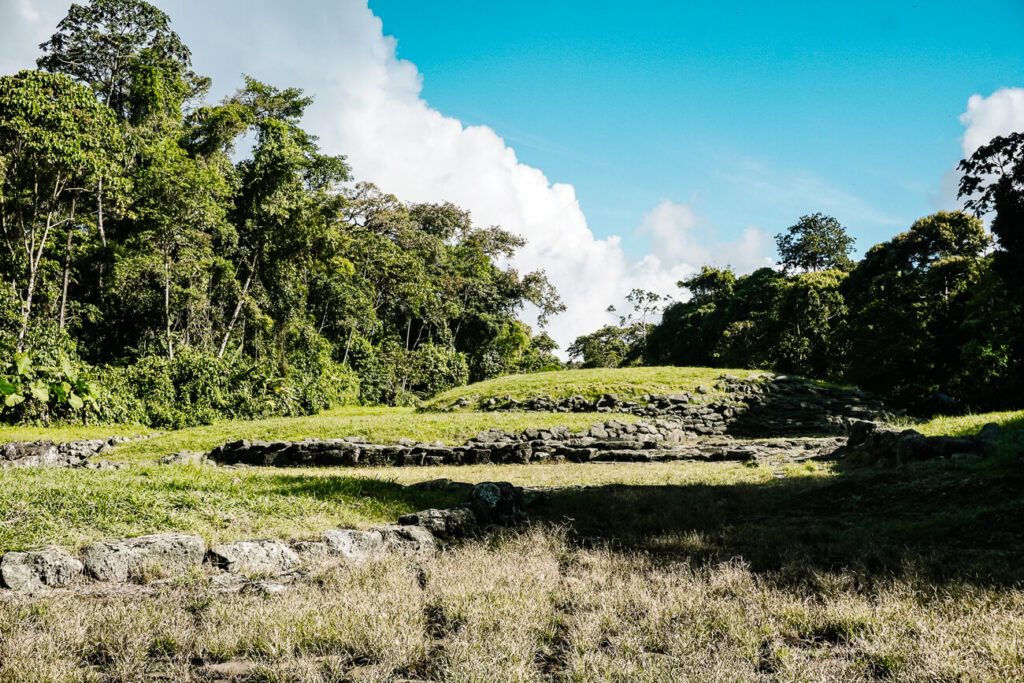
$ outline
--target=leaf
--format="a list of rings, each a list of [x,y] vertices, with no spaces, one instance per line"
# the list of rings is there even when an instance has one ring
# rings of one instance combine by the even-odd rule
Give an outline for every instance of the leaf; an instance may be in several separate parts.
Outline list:
[[[66,383],[51,385],[50,389],[56,396],[59,403],[68,400],[68,394],[71,386]]]
[[[68,396],[68,403],[72,408],[77,410],[81,409],[84,405],[83,399],[76,394],[72,393]]]
[[[12,407],[18,405],[24,401],[24,396],[18,393],[14,393],[6,397],[4,404],[8,407]]]
[[[6,380],[6,378],[0,377],[0,393],[6,396],[16,393],[18,390],[18,386]]]
[[[60,359],[60,365],[63,372],[67,379],[73,382],[77,381],[78,373],[67,358],[67,357],[61,354]]]
[[[17,353],[15,356],[15,366],[18,374],[27,377],[32,367],[29,355],[25,353]]]
[[[32,383],[30,390],[32,397],[42,403],[48,403],[50,398],[49,387],[43,380],[38,380]]]

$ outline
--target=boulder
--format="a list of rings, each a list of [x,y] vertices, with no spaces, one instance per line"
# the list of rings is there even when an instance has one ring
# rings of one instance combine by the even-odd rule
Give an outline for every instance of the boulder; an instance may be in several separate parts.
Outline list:
[[[205,554],[205,544],[199,536],[179,534],[162,534],[146,536],[114,542],[94,543],[87,547],[83,555],[84,566],[87,572],[98,580],[111,582],[142,581],[152,578],[164,578],[182,574],[200,567]]]
[[[79,560],[59,549],[46,549],[32,552],[7,552],[0,562],[0,576],[4,585],[17,592],[34,592],[48,588],[54,588],[67,586],[82,573],[83,565]]]
[[[353,560],[361,560],[381,552],[384,547],[383,535],[377,530],[332,529],[324,533],[324,541],[332,553]]]
[[[506,482],[481,482],[474,487],[470,495],[470,507],[476,517],[477,522],[482,525],[492,525],[509,526],[526,521],[527,515],[523,509],[524,503],[523,489]]]
[[[401,516],[399,524],[405,526],[420,526],[426,529],[434,535],[441,538],[455,538],[469,536],[477,530],[477,522],[473,512],[468,506],[449,509],[429,509]]]
[[[431,552],[435,549],[436,543],[432,533],[423,527],[415,525],[399,525],[386,526],[375,529],[381,536],[383,540],[383,545],[386,550],[407,554],[423,554]]]
[[[298,555],[282,543],[270,540],[255,540],[253,541],[241,541],[213,546],[209,552],[210,561],[215,566],[232,573],[261,574],[274,575],[284,573],[294,569],[302,564]]]

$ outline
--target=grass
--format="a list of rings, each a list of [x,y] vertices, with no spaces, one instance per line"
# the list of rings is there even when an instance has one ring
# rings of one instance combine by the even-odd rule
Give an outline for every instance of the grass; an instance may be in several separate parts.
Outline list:
[[[201,577],[148,597],[116,595],[103,600],[72,595],[0,604],[0,681],[209,680],[228,670],[243,680],[275,681],[406,680],[463,681],[723,680],[746,681],[896,680],[996,681],[1024,678],[1024,593],[1020,588],[998,589],[959,582],[936,584],[909,577],[867,581],[855,571],[825,572],[798,566],[805,580],[795,583],[786,572],[756,572],[740,559],[698,565],[683,559],[659,562],[647,555],[577,547],[557,531],[533,530],[478,542],[414,562],[397,558],[324,568],[285,594],[266,597],[255,593],[217,594]]]
[[[922,462],[900,469],[848,469],[829,463],[743,465],[735,463],[572,464],[403,468],[239,469],[155,464],[156,458],[178,449],[204,450],[232,438],[273,439],[359,435],[378,441],[412,438],[458,442],[486,427],[585,426],[606,416],[559,414],[424,414],[405,409],[344,409],[309,418],[217,423],[125,445],[105,457],[132,462],[128,470],[0,470],[0,552],[52,544],[75,550],[88,542],[165,531],[198,532],[208,543],[249,538],[316,538],[328,527],[384,524],[409,511],[458,502],[446,489],[423,491],[406,485],[443,477],[466,482],[505,480],[540,492],[531,508],[532,526],[447,548],[437,556],[322,567],[280,596],[217,593],[201,574],[148,594],[122,592],[100,598],[74,594],[0,601],[0,680],[207,680],[234,670],[242,680],[650,680],[1019,680],[1024,678],[1024,471],[1015,463]],[[1019,426],[1021,413],[930,421],[917,427],[932,433],[966,433],[992,420]]]
[[[460,387],[438,395],[426,403],[425,409],[443,408],[463,398],[475,401],[508,396],[520,400],[541,396],[549,396],[556,399],[576,395],[594,399],[606,393],[614,393],[624,400],[638,399],[646,393],[663,394],[694,392],[703,384],[710,393],[695,395],[695,401],[711,401],[721,396],[713,387],[717,379],[726,373],[743,378],[763,372],[748,370],[682,367],[636,367],[632,368],[604,368],[565,370],[506,376]]]
[[[145,461],[180,450],[208,450],[225,442],[239,439],[260,440],[298,440],[362,436],[375,443],[393,443],[402,438],[460,444],[484,430],[495,427],[515,432],[531,427],[567,426],[575,430],[613,418],[623,421],[635,421],[639,418],[630,415],[587,413],[563,414],[559,413],[501,414],[478,413],[434,414],[417,413],[411,408],[371,407],[344,407],[305,417],[273,418],[257,421],[221,421],[214,424],[161,433],[153,438],[120,446],[116,459]],[[42,439],[58,441],[106,437],[117,434],[152,433],[144,428],[121,425],[103,427],[60,426],[51,428],[37,427],[3,427],[0,436],[3,441],[28,441]]]
[[[1009,428],[1024,429],[1024,410],[1019,411],[999,412],[953,416],[937,416],[922,422],[906,421],[904,424],[928,436],[944,435],[949,436],[968,436],[976,433],[987,423],[997,423]]]
[[[58,443],[88,439],[104,439],[113,436],[134,436],[154,433],[155,430],[140,425],[103,425],[97,426],[63,425],[44,426],[0,425],[0,443],[15,441],[27,441],[50,440]]]

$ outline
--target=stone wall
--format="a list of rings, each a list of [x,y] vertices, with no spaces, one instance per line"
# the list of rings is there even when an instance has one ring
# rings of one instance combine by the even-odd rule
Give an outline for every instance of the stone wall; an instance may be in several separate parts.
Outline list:
[[[119,466],[109,462],[90,460],[93,456],[108,451],[118,444],[144,437],[127,437],[115,436],[107,439],[84,440],[62,443],[55,443],[51,441],[19,442],[8,442],[0,445],[0,469],[31,467],[80,467],[94,469],[114,468]]]
[[[699,387],[696,393],[690,392],[666,395],[646,394],[638,400],[623,400],[613,393],[591,400],[579,395],[559,399],[543,396],[522,400],[507,397],[483,399],[474,407],[487,411],[517,411],[626,413],[640,416],[670,418],[679,423],[685,431],[698,435],[726,434],[757,437],[845,434],[849,423],[859,420],[878,420],[885,414],[884,404],[870,394],[854,389],[823,385],[799,378],[780,375],[766,375],[743,379],[724,374],[710,387]],[[464,399],[444,408],[448,410],[471,407],[472,403]]]
[[[738,440],[724,435],[696,440],[684,421],[657,418],[634,423],[612,420],[596,424],[583,431],[574,432],[565,427],[530,429],[517,433],[494,429],[484,431],[460,446],[402,440],[395,444],[372,444],[359,437],[288,442],[236,441],[222,445],[209,453],[208,458],[220,464],[231,465],[294,467],[311,466],[406,466],[484,464],[522,464],[569,461],[574,462],[639,462],[685,460],[723,460],[748,461],[782,453],[805,457],[825,455],[839,447],[843,441],[837,438],[758,441]]]

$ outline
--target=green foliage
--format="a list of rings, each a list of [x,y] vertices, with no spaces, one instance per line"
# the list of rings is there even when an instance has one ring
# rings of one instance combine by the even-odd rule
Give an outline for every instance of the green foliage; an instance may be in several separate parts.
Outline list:
[[[302,121],[312,99],[298,88],[280,88],[246,76],[242,89],[216,106],[200,102],[210,83],[191,71],[191,54],[161,10],[142,0],[93,0],[72,6],[42,50],[38,71],[0,77],[0,213],[5,250],[0,250],[0,351],[46,350],[36,330],[51,330],[75,347],[68,356],[92,364],[110,391],[80,419],[125,420],[157,425],[195,424],[226,416],[307,413],[356,400],[405,404],[476,378],[559,365],[543,338],[539,343],[517,316],[527,303],[536,306],[541,321],[565,308],[542,270],[523,274],[502,265],[526,242],[499,227],[477,228],[466,211],[449,203],[407,204],[367,183],[353,183],[345,157],[324,154]],[[235,149],[242,139],[255,141],[247,154]],[[42,388],[23,395],[41,404]]]
[[[802,216],[797,223],[775,237],[778,251],[781,258],[780,265],[784,266],[787,271],[795,269],[809,271],[832,269],[849,270],[853,264],[849,256],[855,240],[848,236],[843,226],[833,217],[818,213],[814,214]]]

